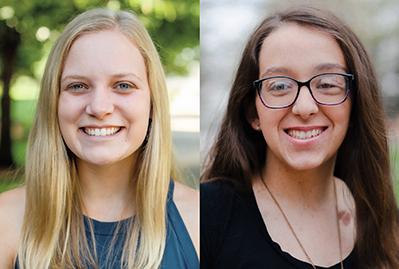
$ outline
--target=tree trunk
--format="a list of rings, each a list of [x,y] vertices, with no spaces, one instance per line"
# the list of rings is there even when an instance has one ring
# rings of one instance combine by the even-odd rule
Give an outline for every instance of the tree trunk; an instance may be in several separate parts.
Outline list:
[[[14,28],[10,28],[3,24],[1,34],[1,55],[3,64],[2,69],[1,78],[3,82],[3,94],[1,102],[1,127],[0,150],[0,168],[9,168],[15,166],[11,151],[12,147],[11,135],[10,130],[11,130],[10,99],[9,92],[16,59],[18,47],[20,43],[20,35]]]

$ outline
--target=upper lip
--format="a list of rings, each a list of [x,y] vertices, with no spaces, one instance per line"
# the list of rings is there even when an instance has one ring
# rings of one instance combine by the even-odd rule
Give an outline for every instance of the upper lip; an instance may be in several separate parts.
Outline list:
[[[323,126],[319,125],[317,126],[295,126],[284,128],[284,131],[287,131],[292,129],[293,130],[305,131],[309,131],[317,129],[322,129],[324,130],[328,128],[328,126]]]
[[[119,125],[84,125],[86,126],[81,126],[78,128],[99,128],[97,129],[104,128],[120,128],[123,126]]]

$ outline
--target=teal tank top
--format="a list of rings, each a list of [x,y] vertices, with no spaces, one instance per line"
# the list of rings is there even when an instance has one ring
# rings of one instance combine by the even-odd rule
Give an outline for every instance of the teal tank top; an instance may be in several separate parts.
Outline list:
[[[173,200],[174,182],[170,182],[167,201],[167,232],[166,245],[160,269],[199,269],[199,259],[187,230],[179,212]],[[88,239],[89,246],[93,246],[89,223],[91,220],[93,227],[94,237],[96,244],[96,250],[99,261],[99,269],[120,269],[123,244],[126,237],[126,227],[135,219],[131,218],[120,221],[118,226],[118,222],[103,222],[85,217],[84,221],[85,223],[86,235]],[[113,251],[109,253],[110,246],[113,246]],[[117,235],[112,243],[115,232]],[[18,269],[17,263],[15,268]]]

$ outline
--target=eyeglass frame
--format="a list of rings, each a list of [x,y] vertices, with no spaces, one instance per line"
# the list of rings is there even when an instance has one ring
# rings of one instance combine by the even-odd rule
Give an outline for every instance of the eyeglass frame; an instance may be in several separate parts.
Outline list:
[[[288,76],[276,76],[268,77],[256,80],[252,83],[255,88],[262,103],[266,107],[272,109],[280,109],[287,108],[293,105],[297,101],[300,91],[304,85],[309,91],[312,98],[317,104],[327,106],[333,106],[341,104],[347,100],[349,93],[353,87],[354,75],[349,73],[323,73],[313,76],[309,80],[302,82]],[[323,75],[341,75],[348,79],[348,83],[346,83],[345,96],[342,101],[332,104],[328,104],[320,102],[314,97],[312,90],[310,86],[310,83],[313,79]],[[296,82],[298,87],[296,95],[292,103],[288,105],[282,106],[270,106],[266,104],[261,95],[261,86],[263,81],[268,80],[275,78],[285,78],[290,79]]]

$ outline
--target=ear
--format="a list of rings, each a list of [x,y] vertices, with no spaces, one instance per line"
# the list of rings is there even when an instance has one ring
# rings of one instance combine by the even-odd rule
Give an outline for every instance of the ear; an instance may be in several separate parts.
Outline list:
[[[252,108],[248,109],[246,114],[247,121],[255,131],[259,131],[261,130],[260,125],[259,116],[258,118],[257,112],[255,108],[250,109]]]
[[[251,126],[255,131],[259,131],[261,130],[260,125],[260,123],[259,118],[256,118],[254,119],[250,122]]]

